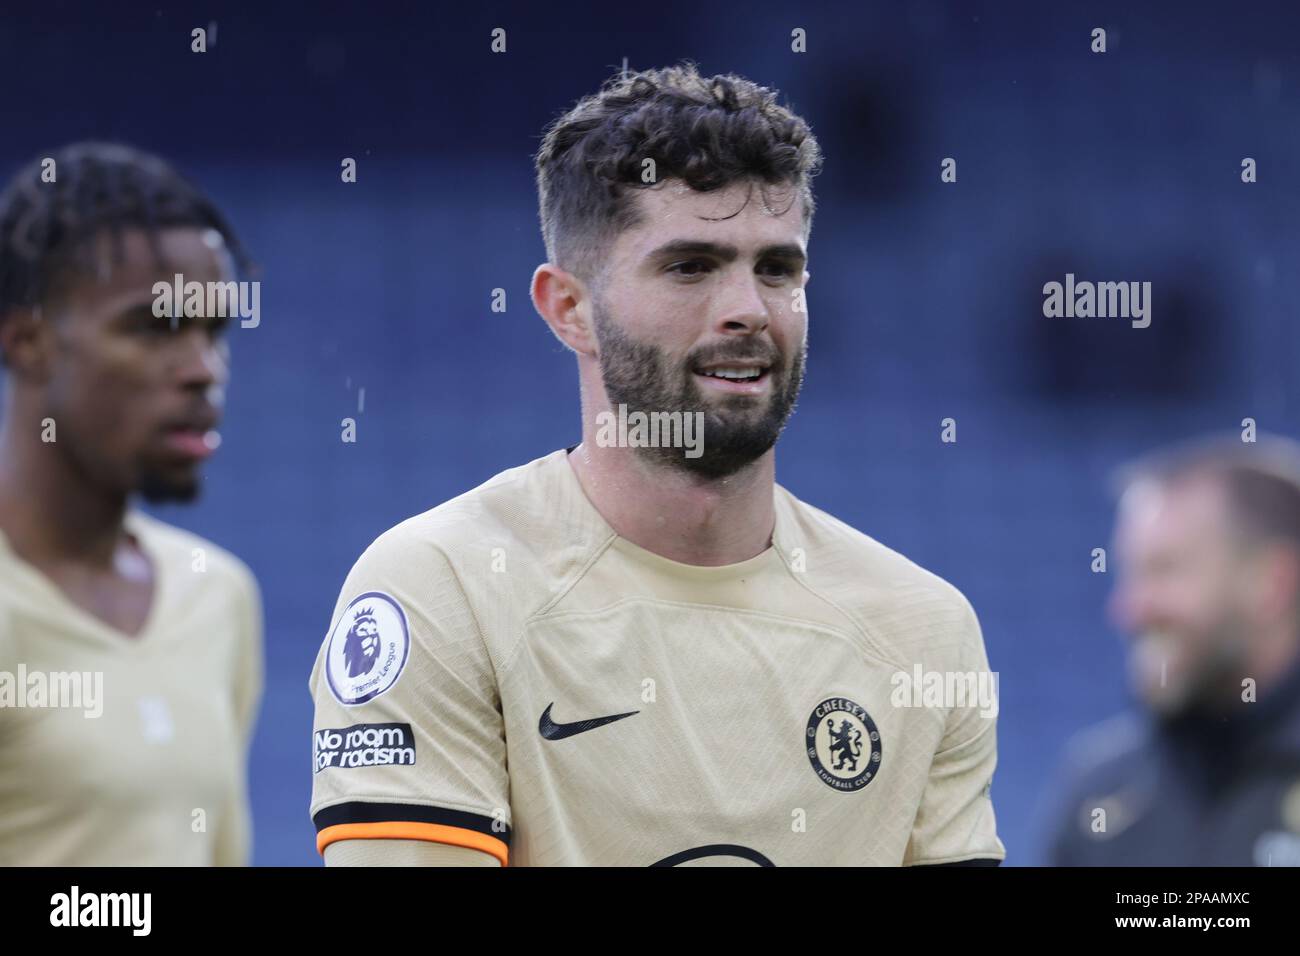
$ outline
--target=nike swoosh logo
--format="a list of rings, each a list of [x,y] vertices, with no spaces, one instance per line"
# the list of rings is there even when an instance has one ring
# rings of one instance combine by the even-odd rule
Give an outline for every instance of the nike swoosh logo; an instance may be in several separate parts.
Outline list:
[[[635,711],[568,723],[557,723],[551,719],[551,712],[554,704],[550,703],[542,714],[538,725],[541,736],[549,740],[557,740],[564,739],[637,714],[640,711]]]

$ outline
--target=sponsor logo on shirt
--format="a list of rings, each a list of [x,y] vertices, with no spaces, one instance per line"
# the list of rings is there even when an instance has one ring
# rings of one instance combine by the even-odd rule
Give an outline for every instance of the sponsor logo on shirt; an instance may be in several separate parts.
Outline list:
[[[551,714],[554,703],[552,702],[546,707],[539,720],[539,732],[542,737],[549,740],[559,740],[592,730],[637,714],[639,711],[627,712],[572,722],[560,723],[553,720]]]
[[[158,696],[145,696],[136,699],[141,725],[141,732],[144,739],[157,743],[166,743],[172,740],[175,734],[171,711],[165,698]]]
[[[374,699],[393,686],[404,667],[408,656],[410,642],[406,615],[398,602],[391,596],[382,592],[366,592],[352,601],[336,623],[327,643],[325,668],[328,683],[335,698],[344,706],[354,706]]]
[[[866,710],[853,701],[845,698],[827,698],[815,707],[807,723],[805,745],[810,762],[819,779],[834,789],[844,792],[856,792],[871,782],[879,771],[882,757],[881,737],[876,726]]]
[[[416,759],[415,741],[410,724],[402,723],[356,724],[347,728],[315,730],[313,737],[315,774],[327,768],[349,768],[390,765],[414,766]]]

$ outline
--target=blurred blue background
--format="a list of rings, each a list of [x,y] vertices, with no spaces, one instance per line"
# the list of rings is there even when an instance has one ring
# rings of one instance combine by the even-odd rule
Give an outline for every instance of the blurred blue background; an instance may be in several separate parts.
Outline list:
[[[993,793],[1010,865],[1036,862],[1042,797],[1069,735],[1127,705],[1121,641],[1103,614],[1110,576],[1090,572],[1091,549],[1108,546],[1112,513],[1108,474],[1117,463],[1161,443],[1256,418],[1262,430],[1297,433],[1297,187],[1300,177],[1300,13],[1293,3],[1051,4],[1008,2],[819,4],[807,11],[776,3],[523,5],[321,4],[278,11],[255,4],[45,4],[0,16],[3,174],[69,140],[112,137],[164,154],[215,197],[263,269],[261,327],[231,330],[235,364],[223,447],[210,466],[201,504],[159,512],[240,554],[260,578],[266,608],[267,689],[251,765],[258,864],[317,864],[309,815],[311,706],[306,680],[347,568],[379,532],[508,468],[578,440],[576,367],[533,312],[527,292],[532,269],[544,259],[530,162],[545,124],[623,64],[642,69],[692,57],[706,74],[735,71],[774,88],[810,122],[826,154],[811,248],[809,375],[803,400],[780,446],[778,478],[785,486],[957,584],[979,611],[993,668],[1001,673],[1000,762]],[[1124,320],[1044,318],[1041,287],[1069,272],[1081,279],[1153,282],[1153,324],[1140,331]],[[190,53],[190,29],[216,23],[208,54]],[[358,159],[358,183],[340,183],[342,157]],[[1108,53],[1090,53],[1090,30],[1107,28]],[[957,158],[958,183],[939,182],[942,158]],[[340,442],[342,417],[357,418],[358,443]],[[940,419],[957,420],[957,444],[940,443]],[[508,53],[489,52],[493,28],[507,29]],[[791,53],[790,30],[807,30],[808,53]],[[1242,184],[1240,163],[1256,159],[1260,181]],[[495,287],[509,296],[504,315],[489,310]]]

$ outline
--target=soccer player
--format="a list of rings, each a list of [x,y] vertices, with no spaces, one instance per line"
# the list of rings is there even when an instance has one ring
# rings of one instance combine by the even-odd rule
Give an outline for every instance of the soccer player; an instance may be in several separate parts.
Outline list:
[[[1118,575],[1110,609],[1131,640],[1130,673],[1141,711],[1117,717],[1082,734],[1069,750],[1048,852],[1050,864],[1069,866],[1300,866],[1300,450],[1293,442],[1268,436],[1248,444],[1234,438],[1195,442],[1157,453],[1127,469],[1115,534]]]
[[[0,430],[0,865],[240,865],[248,862],[251,836],[244,767],[261,687],[261,611],[256,583],[245,565],[208,541],[147,516],[133,505],[137,494],[153,502],[193,500],[200,488],[200,469],[215,447],[228,365],[222,318],[154,313],[154,282],[227,281],[244,254],[214,205],[161,159],[120,145],[80,142],[21,169],[0,198],[0,349],[5,367],[3,424]]]
[[[516,468],[379,536],[347,577],[310,681],[316,702],[313,814],[326,864],[603,865],[994,864],[1004,856],[988,792],[996,757],[995,720],[968,706],[894,706],[898,674],[984,672],[988,668],[976,615],[955,588],[774,484],[774,444],[794,406],[805,368],[806,314],[801,303],[819,149],[805,122],[775,102],[775,93],[734,75],[705,78],[689,65],[615,76],[549,128],[537,159],[542,224],[549,260],[533,274],[532,299],[554,334],[578,356],[583,441]],[[661,440],[649,445],[642,417],[652,414]]]

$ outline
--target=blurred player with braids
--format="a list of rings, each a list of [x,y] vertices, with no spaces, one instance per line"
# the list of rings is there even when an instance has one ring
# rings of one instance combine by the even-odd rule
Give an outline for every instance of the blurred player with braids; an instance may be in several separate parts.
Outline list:
[[[1003,858],[989,792],[996,756],[994,715],[970,707],[897,701],[897,675],[988,672],[975,612],[955,588],[775,484],[774,446],[795,405],[805,369],[807,315],[802,303],[819,147],[804,121],[776,103],[775,93],[734,75],[706,78],[690,65],[616,76],[550,127],[537,158],[542,228],[549,260],[533,274],[532,301],[553,332],[577,356],[582,412],[582,443],[517,467],[381,536],[359,559],[344,586],[312,677],[316,706],[313,816],[327,864],[839,865],[995,864]]]
[[[160,158],[118,145],[81,142],[21,169],[0,198],[0,353],[4,362],[3,424],[0,428],[0,865],[242,865],[250,860],[251,832],[246,793],[246,756],[261,688],[261,610],[256,583],[245,565],[209,542],[145,515],[132,504],[137,494],[152,502],[193,500],[201,488],[201,465],[215,448],[229,363],[221,318],[154,313],[155,281],[226,281],[247,261],[224,218],[208,199]]]

